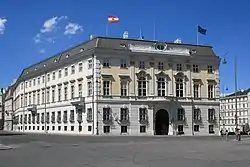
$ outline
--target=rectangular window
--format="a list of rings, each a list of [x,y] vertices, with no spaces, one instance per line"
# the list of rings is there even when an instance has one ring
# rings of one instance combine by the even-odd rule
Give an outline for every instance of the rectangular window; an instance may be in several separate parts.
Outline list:
[[[46,103],[45,102],[45,90],[42,90],[42,104]]]
[[[23,95],[21,95],[21,107],[23,107]]]
[[[55,112],[52,112],[51,118],[51,122],[54,123],[55,123]]]
[[[197,64],[193,64],[193,71],[194,73],[198,73],[199,71],[199,66]]]
[[[110,108],[103,108],[103,121],[109,121],[111,118],[111,113]]]
[[[147,94],[147,82],[145,77],[140,77],[138,81],[138,96],[146,96]]]
[[[52,78],[54,81],[56,77],[56,73],[54,71],[52,74]]]
[[[49,104],[50,100],[50,89],[48,87],[47,92],[47,98],[46,100]]]
[[[212,65],[208,65],[207,68],[207,73],[213,73],[213,66]]]
[[[88,60],[88,69],[92,69],[93,65],[93,64],[92,60]]]
[[[121,108],[120,111],[120,121],[127,121],[129,118],[128,109],[126,108]]]
[[[92,108],[88,108],[87,111],[87,121],[90,122],[94,119],[93,118]]]
[[[201,112],[199,108],[195,108],[194,111],[194,120],[197,121],[201,120]]]
[[[83,68],[83,64],[81,63],[79,63],[78,66],[78,71],[81,72],[82,72]]]
[[[33,86],[37,85],[36,84],[36,79],[33,79]]]
[[[45,83],[45,76],[42,76],[42,83]]]
[[[139,69],[145,69],[145,62],[144,61],[140,61],[139,64]]]
[[[50,80],[50,74],[47,74],[47,82],[51,81]]]
[[[61,101],[61,87],[59,87],[58,90],[58,101]]]
[[[24,104],[26,107],[28,102],[27,99],[28,101],[27,97],[28,99],[27,95],[28,97],[27,92],[25,95]]]
[[[88,84],[88,96],[92,96],[93,91],[92,90],[92,82],[90,81],[89,80],[87,86]]]
[[[65,68],[64,71],[64,76],[68,76],[68,68]]]
[[[103,67],[110,67],[110,64],[108,59],[104,59],[103,62]]]
[[[30,79],[29,83],[29,87],[31,87],[32,83]]]
[[[128,96],[127,87],[127,82],[126,81],[122,81],[121,84],[121,96]]]
[[[208,120],[211,121],[215,120],[215,110],[213,109],[208,109]]]
[[[127,126],[121,126],[121,133],[127,133]]]
[[[140,133],[146,133],[146,126],[142,125],[144,126],[140,126]]]
[[[75,86],[73,85],[71,85],[71,98],[72,100],[75,96]]]
[[[74,110],[70,110],[70,122],[73,123],[74,123],[75,115],[74,114]]]
[[[58,111],[57,114],[57,122],[60,123],[61,123],[61,111]]]
[[[66,123],[67,123],[68,120],[67,111],[66,109],[63,114],[63,122]]]
[[[183,125],[178,125],[177,130],[178,128],[178,132],[185,132],[183,130],[183,128],[184,130]]]
[[[37,103],[39,106],[40,102],[40,91],[38,89],[37,94]]]
[[[109,96],[110,94],[110,81],[103,81],[103,96]]]
[[[62,76],[62,71],[60,69],[58,72],[58,78],[61,78]]]
[[[158,96],[165,96],[166,94],[166,83],[165,78],[159,77],[161,78],[158,78],[157,82],[157,86]]]
[[[32,101],[31,97],[31,93],[29,93],[29,104],[27,105],[31,105],[31,101]]]
[[[145,108],[139,108],[139,119],[140,121],[144,121],[147,120],[147,109]]]
[[[194,125],[194,132],[199,132],[199,125]]]
[[[121,60],[120,67],[121,68],[127,68],[127,61],[125,60]]]
[[[71,67],[71,74],[75,74],[75,66],[73,64]]]
[[[66,85],[64,88],[64,100],[67,100],[68,98],[68,87]]]
[[[176,83],[176,97],[184,97],[184,91],[183,80],[179,78],[177,78]]]
[[[158,65],[158,70],[164,70],[164,63],[163,62],[159,62]]]
[[[180,121],[184,121],[185,119],[185,112],[183,108],[179,108],[177,111],[177,120]]]
[[[37,81],[39,86],[40,84],[40,77],[39,76]]]
[[[214,88],[213,90],[214,86],[215,85],[208,85],[208,98],[210,99],[214,98]]]
[[[211,134],[215,133],[214,130],[214,125],[209,125],[209,134]]]
[[[52,92],[52,102],[55,102],[55,89],[53,87]]]
[[[199,98],[199,84],[194,84],[193,87],[193,92],[194,98]]]
[[[36,95],[34,91],[33,94],[33,104],[36,104]]]
[[[82,97],[82,84],[80,82],[78,85],[78,93],[79,97]]]
[[[110,133],[110,126],[103,126],[103,132],[106,133]]]
[[[46,123],[49,123],[50,119],[49,120],[50,116],[48,111],[46,114]]]
[[[182,64],[177,64],[176,69],[178,71],[182,71],[183,69],[182,68]]]

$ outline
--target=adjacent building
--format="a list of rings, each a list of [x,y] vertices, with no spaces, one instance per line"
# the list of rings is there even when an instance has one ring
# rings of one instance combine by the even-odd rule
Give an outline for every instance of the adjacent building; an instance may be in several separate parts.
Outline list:
[[[221,97],[220,104],[220,119],[221,117],[220,125],[220,129],[225,129],[229,131],[230,132],[235,132],[236,125],[241,131],[245,131],[245,125],[249,123],[249,111],[248,113],[249,107],[249,99],[248,101],[250,94],[249,95],[250,89],[246,89],[248,90],[243,90],[236,92],[237,94],[237,114],[236,111],[236,104],[235,100],[236,98],[235,93],[230,94],[223,97]]]
[[[13,85],[12,85],[8,87],[5,92],[4,107],[4,130],[7,131],[12,131],[13,129],[13,114],[14,116],[13,109]]]
[[[14,130],[24,132],[56,133],[92,135],[174,135],[178,134],[187,135],[219,135],[219,107],[220,103],[219,74],[220,59],[215,54],[211,46],[195,45],[169,42],[101,37],[96,37],[88,41],[24,69],[13,87],[13,107],[15,119]]]

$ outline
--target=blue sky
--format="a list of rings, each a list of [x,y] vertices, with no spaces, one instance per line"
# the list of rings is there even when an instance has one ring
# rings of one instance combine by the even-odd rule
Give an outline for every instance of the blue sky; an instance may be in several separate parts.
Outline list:
[[[74,45],[87,40],[91,34],[104,36],[108,15],[117,15],[120,19],[120,23],[109,25],[109,36],[121,37],[123,32],[127,30],[130,37],[138,37],[140,28],[145,39],[153,39],[153,23],[155,19],[157,40],[173,41],[177,38],[181,38],[184,43],[196,43],[196,25],[199,24],[207,29],[207,36],[200,35],[198,43],[212,45],[217,55],[222,56],[227,52],[229,52],[226,57],[228,60],[228,65],[221,65],[221,87],[228,87],[228,92],[234,91],[233,64],[233,57],[237,55],[238,65],[238,78],[239,88],[243,89],[250,87],[250,78],[246,69],[250,60],[250,40],[250,23],[248,19],[250,18],[250,0],[232,1],[204,0],[156,0],[152,1],[146,0],[129,0],[125,1],[105,0],[86,1],[80,0],[63,0],[53,1],[45,0],[41,1],[27,0],[23,1],[13,0],[2,0],[0,7],[0,37],[1,65],[0,66],[0,87],[6,87],[13,79],[18,77],[22,69],[36,62],[51,56]],[[45,21],[51,19],[58,24],[54,27],[43,27]],[[68,24],[68,30],[65,34],[65,28]]]

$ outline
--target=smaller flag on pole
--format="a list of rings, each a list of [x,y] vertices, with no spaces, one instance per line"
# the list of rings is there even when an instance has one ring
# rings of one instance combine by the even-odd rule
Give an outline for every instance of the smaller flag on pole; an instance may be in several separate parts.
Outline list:
[[[201,27],[201,26],[198,25],[198,32],[201,34],[206,35],[207,31],[206,29]]]
[[[119,22],[119,17],[115,16],[108,16],[108,23],[115,23]]]

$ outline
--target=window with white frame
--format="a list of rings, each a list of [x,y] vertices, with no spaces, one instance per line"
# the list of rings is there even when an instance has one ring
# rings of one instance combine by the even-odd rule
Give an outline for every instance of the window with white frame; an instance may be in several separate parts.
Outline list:
[[[28,98],[27,100],[28,97],[26,96],[28,96],[26,92],[25,97],[24,105],[27,106]]]
[[[121,87],[121,96],[128,96],[127,83],[127,81],[121,81],[120,85]]]
[[[37,93],[33,92],[33,104],[37,103],[36,102],[36,94]]]
[[[24,101],[23,97],[23,93],[21,96],[21,107],[23,107],[23,99]]]
[[[71,85],[71,98],[72,100],[75,96],[75,86],[73,85]]]
[[[62,76],[62,70],[59,70],[58,73],[58,78],[61,78]]]
[[[61,99],[61,91],[62,91],[60,86],[59,88],[58,86],[58,100],[60,103]]]
[[[147,84],[146,77],[139,77],[138,82],[138,96],[146,96],[147,94]]]
[[[214,98],[214,85],[213,84],[209,84],[208,87],[208,98],[210,99]]]
[[[147,120],[147,109],[145,108],[139,108],[139,119],[140,121],[144,121]]]
[[[110,67],[110,64],[109,59],[104,59],[103,62],[103,67]]]
[[[40,77],[38,77],[37,82],[38,85],[40,85]]]
[[[36,79],[33,79],[33,86],[37,85],[36,84]]]
[[[195,121],[199,121],[201,118],[201,110],[199,108],[195,108],[193,112],[195,112],[193,114],[195,115],[193,116]]]
[[[103,96],[109,96],[110,94],[110,81],[108,80],[104,80],[103,83]]]
[[[164,70],[164,63],[163,62],[159,62],[158,65],[158,70]]]
[[[207,73],[213,73],[213,66],[212,65],[208,65],[207,68]]]
[[[79,97],[82,97],[82,83],[79,83],[78,86],[78,93]]]
[[[83,64],[80,62],[78,65],[78,71],[81,72],[82,72],[83,68]]]
[[[45,83],[45,76],[43,74],[42,79],[42,83]]]
[[[39,106],[40,102],[40,90],[38,90],[37,93],[37,103]]]
[[[127,121],[129,119],[129,115],[128,108],[121,108],[120,111],[120,121]]]
[[[42,104],[46,103],[45,102],[45,90],[42,90]]]
[[[50,100],[50,88],[47,88],[47,94],[46,92],[47,98],[46,100],[49,104]]]
[[[208,120],[211,121],[215,120],[215,109],[211,108],[209,109],[208,110]]]
[[[29,87],[31,87],[32,83],[31,79],[29,82]]]
[[[193,71],[194,73],[198,73],[199,71],[199,66],[197,64],[193,64]]]
[[[31,97],[31,91],[29,94],[29,101],[28,105],[31,105],[31,100],[32,102]]]
[[[123,59],[122,58],[120,65],[121,68],[127,68],[127,61]]]
[[[68,88],[66,84],[64,87],[64,100],[67,100],[68,98]]]
[[[157,80],[157,88],[158,96],[166,96],[166,83],[165,78],[161,77],[160,76]]]
[[[177,64],[176,69],[178,71],[182,71],[183,69],[182,68],[182,64]]]
[[[64,76],[68,76],[68,68],[65,68],[64,71]]]
[[[93,119],[93,117],[92,108],[88,108],[87,111],[87,121],[92,121]]]
[[[183,88],[184,90],[183,83],[183,79],[179,78],[177,78],[176,81],[176,97],[183,97],[184,95],[184,91]]]
[[[47,82],[51,81],[50,80],[50,74],[47,74]]]
[[[56,77],[56,73],[54,71],[52,74],[52,78],[54,81]]]
[[[145,62],[143,61],[139,61],[139,69],[145,69]]]
[[[52,102],[55,102],[55,89],[53,87],[52,92]]]
[[[75,65],[72,65],[71,68],[71,74],[75,74]]]
[[[93,67],[93,62],[90,58],[90,60],[88,60],[88,69],[92,69]]]
[[[177,120],[180,121],[184,121],[185,119],[185,110],[182,108],[178,108],[177,113]]]
[[[111,120],[111,111],[109,107],[105,107],[104,109],[103,107],[103,121],[107,121]]]
[[[200,85],[198,83],[194,83],[193,88],[193,94],[194,98],[199,98],[199,89]]]
[[[88,96],[92,96],[93,92],[93,91],[92,88],[93,90],[92,86],[92,82],[90,81],[89,80],[87,84],[88,90]]]

